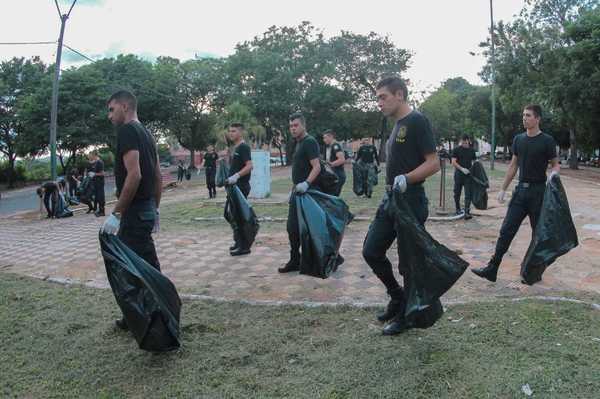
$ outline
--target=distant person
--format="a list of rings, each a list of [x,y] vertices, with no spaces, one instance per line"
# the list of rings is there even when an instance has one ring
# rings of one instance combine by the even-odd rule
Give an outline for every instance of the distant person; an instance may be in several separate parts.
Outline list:
[[[96,217],[105,216],[105,195],[104,188],[105,190],[104,171],[104,162],[99,158],[97,149],[90,153],[91,168],[90,166],[91,171],[87,175],[92,178],[94,189],[94,207]]]
[[[471,219],[470,209],[472,193],[472,184],[470,174],[470,169],[473,163],[477,158],[475,151],[471,146],[469,135],[463,135],[461,139],[460,145],[454,148],[451,158],[452,165],[455,169],[454,178],[454,198],[456,210],[456,215],[460,215],[464,213],[464,218],[467,220]],[[465,206],[463,211],[460,205],[460,200],[463,187],[465,192]]]
[[[205,174],[206,184],[209,194],[209,198],[216,198],[216,185],[215,181],[217,160],[219,158],[217,154],[214,149],[214,145],[209,145],[205,154],[204,155],[201,167],[203,166],[205,169]]]
[[[556,149],[556,143],[552,136],[542,132],[539,127],[543,109],[538,105],[528,105],[523,109],[522,120],[526,132],[516,135],[513,140],[512,149],[513,155],[500,191],[498,195],[498,202],[504,203],[507,189],[517,172],[519,172],[519,181],[515,188],[498,238],[493,256],[485,267],[472,269],[473,273],[492,282],[496,282],[498,270],[502,260],[525,217],[529,217],[532,233],[536,228],[542,207],[546,184],[551,180],[552,176],[558,174],[560,170]],[[550,164],[552,169],[550,176],[546,178],[547,165]]]
[[[70,199],[71,198],[75,198],[77,194],[77,189],[80,182],[78,178],[78,172],[76,168],[72,168],[67,175],[68,191]]]
[[[131,249],[153,267],[160,271],[160,266],[152,236],[153,229],[158,226],[159,210],[162,188],[162,177],[159,164],[156,143],[152,135],[140,122],[137,115],[137,99],[132,93],[122,90],[113,94],[108,101],[108,117],[113,125],[117,128],[117,137],[115,163],[115,175],[116,191],[118,200],[111,215],[105,220],[101,229],[101,233],[116,234]],[[120,329],[129,329],[124,318],[115,322]]]
[[[245,130],[243,123],[233,123],[229,125],[228,134],[228,138],[233,145],[231,159],[230,157],[229,175],[226,184],[231,185],[237,185],[244,197],[247,198],[251,190],[250,183],[251,173],[253,166],[251,158],[251,149],[249,145],[245,143],[243,137]],[[249,244],[244,241],[239,231],[236,230],[233,232],[234,244],[230,249],[230,256],[238,256],[250,253],[250,249]]]
[[[49,181],[42,184],[36,191],[37,194],[40,199],[40,213],[42,213],[42,203],[47,213],[47,218],[52,218],[56,217],[56,213],[58,197],[58,193],[60,189],[58,184],[53,181]]]
[[[363,138],[359,149],[356,155],[355,162],[359,162],[363,163],[366,167],[364,171],[363,182],[363,191],[367,198],[371,198],[372,192],[372,185],[369,181],[369,173],[370,169],[379,167],[379,162],[377,150],[375,146],[371,143],[369,138]]]
[[[332,130],[326,130],[323,134],[323,140],[325,145],[323,155],[325,161],[332,169],[338,178],[338,183],[332,195],[340,196],[344,184],[346,180],[346,176],[344,168],[345,162],[345,154],[340,144],[336,140],[336,133]]]
[[[177,183],[181,183],[183,180],[185,173],[185,167],[183,161],[184,160],[179,160],[177,167]]]

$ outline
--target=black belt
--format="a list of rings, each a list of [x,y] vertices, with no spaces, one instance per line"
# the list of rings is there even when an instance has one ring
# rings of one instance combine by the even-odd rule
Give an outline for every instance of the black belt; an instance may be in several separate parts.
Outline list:
[[[545,182],[519,182],[517,185],[517,187],[522,188],[528,188],[545,184]]]

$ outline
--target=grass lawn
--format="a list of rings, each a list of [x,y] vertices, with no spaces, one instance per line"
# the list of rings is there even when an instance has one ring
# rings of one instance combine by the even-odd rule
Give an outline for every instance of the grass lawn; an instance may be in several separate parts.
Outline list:
[[[596,398],[600,389],[600,312],[579,304],[530,301],[514,303],[505,301],[451,307],[437,325],[426,331],[412,331],[397,337],[382,337],[372,309],[276,307],[185,301],[182,314],[182,349],[168,354],[153,354],[140,351],[128,333],[116,331],[111,322],[119,315],[112,293],[106,290],[62,286],[3,273],[0,280],[0,340],[3,345],[0,354],[0,396],[5,397],[34,398],[126,398],[174,397],[191,398],[514,398],[525,397],[520,388],[528,383],[537,398]]]

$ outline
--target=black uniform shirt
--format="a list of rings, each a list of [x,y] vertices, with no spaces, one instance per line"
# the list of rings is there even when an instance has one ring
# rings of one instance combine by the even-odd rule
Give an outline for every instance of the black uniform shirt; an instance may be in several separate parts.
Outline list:
[[[409,173],[422,164],[425,160],[425,155],[436,152],[436,149],[430,124],[427,118],[419,112],[414,110],[404,118],[397,121],[393,131],[386,144],[387,157],[386,172],[386,184],[391,185],[396,176]],[[423,182],[416,182],[412,184],[419,184]]]
[[[97,175],[98,173],[103,172],[104,172],[104,163],[101,159],[97,159],[92,165],[91,171],[92,170],[95,174],[94,179],[97,181],[101,181],[105,180],[103,175]]]
[[[204,167],[207,168],[216,168],[216,162],[218,158],[218,156],[216,152],[211,153],[207,152],[204,156]]]
[[[530,183],[542,183],[546,181],[546,171],[548,166],[548,162],[556,157],[556,144],[552,136],[542,133],[530,138],[526,133],[520,133],[513,139],[512,150],[513,154],[517,156],[519,171],[519,181]]]
[[[115,165],[115,178],[117,193],[120,194],[124,184],[127,174],[123,159],[124,154],[131,150],[137,150],[139,153],[139,161],[141,173],[141,180],[135,195],[132,201],[143,201],[153,198],[155,194],[157,158],[156,145],[154,138],[141,123],[134,121],[119,127],[117,131],[117,141]]]
[[[333,162],[337,160],[337,154],[340,152],[345,155],[339,143],[335,142],[329,146],[325,146],[325,150],[323,156],[325,160],[329,162]],[[341,164],[341,165],[333,167],[332,168],[334,171],[339,172],[344,170],[344,164]],[[330,152],[329,159],[325,159],[327,158],[327,150],[330,149]]]
[[[243,142],[236,146],[233,150],[233,154],[231,158],[229,176],[231,176],[240,171],[245,166],[246,162],[251,161],[251,149],[249,145]],[[246,175],[239,178],[238,184],[242,185],[249,184],[251,173]]]
[[[457,162],[460,166],[465,168],[470,169],[474,160],[476,160],[476,153],[474,149],[469,147],[468,148],[461,145],[454,148],[452,154],[452,158],[456,158]]]
[[[361,161],[365,163],[371,163],[375,162],[379,163],[375,146],[370,144],[365,144],[360,147],[357,153],[356,157],[356,161]]]
[[[296,146],[293,157],[292,168],[292,180],[295,185],[306,181],[312,169],[310,161],[319,158],[319,145],[315,138],[307,134],[302,140],[296,142]]]

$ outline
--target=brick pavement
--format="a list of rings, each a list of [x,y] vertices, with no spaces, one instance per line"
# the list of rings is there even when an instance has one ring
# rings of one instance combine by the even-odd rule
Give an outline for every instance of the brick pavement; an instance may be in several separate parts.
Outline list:
[[[156,238],[159,256],[164,273],[171,278],[181,292],[212,296],[221,298],[278,301],[299,301],[376,304],[386,300],[385,292],[361,257],[362,243],[369,223],[357,222],[350,225],[342,246],[342,252],[347,260],[333,276],[325,280],[294,274],[279,275],[276,269],[287,260],[288,248],[285,224],[279,223],[260,232],[251,256],[233,258],[227,255],[232,233],[226,228],[210,228],[199,222],[196,228],[177,233],[161,233]],[[566,178],[564,182],[567,189],[580,240],[580,246],[562,258],[548,269],[542,282],[532,287],[519,284],[519,265],[528,245],[531,232],[528,226],[523,226],[504,261],[496,284],[488,283],[467,272],[445,297],[446,302],[451,302],[496,297],[511,297],[579,290],[600,293],[600,231],[592,229],[600,223],[600,215],[596,204],[600,203],[600,185]],[[10,272],[42,278],[68,279],[75,282],[102,287],[108,286],[96,236],[102,220],[90,215],[77,215],[71,218],[58,220],[34,220],[22,217],[0,219],[0,271]],[[492,210],[474,212],[476,216],[472,221],[440,222],[429,222],[427,228],[437,240],[458,251],[473,267],[485,263],[491,254],[506,207],[500,206],[491,200]],[[388,252],[393,263],[397,258],[394,248]]]

